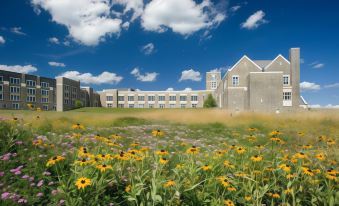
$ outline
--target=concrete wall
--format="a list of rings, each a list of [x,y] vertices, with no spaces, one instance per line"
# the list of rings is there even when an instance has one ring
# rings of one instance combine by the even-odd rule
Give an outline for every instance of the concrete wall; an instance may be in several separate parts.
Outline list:
[[[258,72],[256,73],[250,73],[249,84],[249,110],[256,112],[272,112],[281,111],[283,106],[282,102],[283,100],[282,96],[283,86],[282,88],[283,83],[282,79],[283,75],[283,72]]]
[[[290,51],[290,63],[291,73],[292,93],[292,105],[293,109],[301,109],[299,108],[300,104],[300,49],[298,48],[291,48]]]

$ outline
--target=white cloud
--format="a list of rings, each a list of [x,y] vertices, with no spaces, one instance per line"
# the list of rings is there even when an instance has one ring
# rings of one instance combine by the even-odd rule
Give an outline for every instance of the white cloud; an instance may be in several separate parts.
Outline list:
[[[145,45],[144,45],[141,50],[145,55],[149,55],[153,53],[155,49],[155,47],[153,43],[149,43]]]
[[[226,14],[218,11],[217,10],[213,3],[208,0],[203,0],[199,5],[193,0],[154,0],[146,5],[144,12],[141,18],[142,20],[142,26],[145,30],[159,32],[163,32],[170,28],[174,32],[178,33],[182,35],[189,35],[199,30],[204,29],[208,29],[218,25],[226,18]]]
[[[339,108],[339,105],[335,105],[329,104],[324,107],[329,108],[335,108],[335,109]]]
[[[80,81],[81,83],[88,84],[94,84],[98,85],[103,84],[117,84],[124,78],[122,77],[117,75],[117,74],[105,71],[100,74],[97,76],[93,76],[93,74],[89,73],[81,73],[78,71],[67,71],[58,76],[59,77],[65,77],[71,79]]]
[[[37,71],[38,69],[35,67],[31,65],[27,65],[23,66],[19,65],[10,66],[6,65],[0,65],[0,70],[10,71],[12,72],[23,73],[27,74],[28,73],[32,73]]]
[[[332,83],[334,84],[325,85],[324,88],[339,88],[339,83]]]
[[[222,73],[227,71],[230,67],[229,66],[227,67],[221,67],[210,70],[210,72],[221,72]]]
[[[166,91],[174,91],[174,88],[167,88]]]
[[[0,44],[5,44],[6,41],[5,41],[4,37],[0,36]]]
[[[133,11],[133,14],[131,18],[131,22],[132,22],[140,16],[141,16],[143,12],[143,8],[144,4],[143,5],[143,0],[113,0],[113,3],[118,4],[125,6],[123,13],[124,14],[129,13],[127,12]]]
[[[186,88],[182,91],[192,91],[192,88]]]
[[[51,66],[58,67],[64,67],[67,66],[63,63],[57,62],[49,62],[47,63]]]
[[[113,34],[120,34],[122,20],[117,18],[111,18],[111,4],[109,0],[30,0],[35,8],[41,8],[47,11],[51,14],[53,21],[59,24],[66,26],[69,32],[69,35],[76,41],[85,45],[90,46],[97,45],[100,41],[104,41],[104,38]]]
[[[192,69],[188,69],[190,70],[186,70],[182,71],[181,77],[180,77],[179,81],[189,80],[196,81],[201,81],[202,78],[200,73],[199,71],[195,71]]]
[[[250,16],[246,21],[241,24],[241,27],[247,29],[253,29],[257,28],[262,24],[267,23],[268,21],[264,19],[265,14],[261,9]]]
[[[22,29],[21,27],[14,27],[10,29],[11,32],[19,35],[26,35],[26,33],[22,32],[21,28]]]
[[[241,8],[241,6],[239,5],[237,5],[232,7],[229,9],[233,12],[235,12]]]
[[[52,37],[48,39],[49,42],[55,44],[60,44],[59,39],[55,37]]]
[[[301,90],[307,91],[307,90],[311,91],[314,90],[312,91],[316,90],[320,90],[321,87],[319,87],[321,86],[315,83],[307,82],[303,81],[305,82],[300,83],[300,86]]]
[[[313,67],[311,68],[320,69],[318,68],[322,68],[326,65],[317,61],[314,62],[309,65]]]
[[[310,108],[323,108],[334,109],[338,109],[339,107],[339,105],[336,105],[328,104],[324,106],[323,106],[319,104],[314,104],[316,105],[309,105]]]
[[[130,23],[126,21],[126,23],[125,21],[122,25],[122,28],[126,30],[129,28],[130,24]]]
[[[151,82],[156,81],[156,79],[159,74],[155,72],[151,72],[151,73],[146,72],[145,74],[141,74],[139,68],[137,67],[135,68],[131,71],[131,74],[137,78],[137,80],[144,82]]]

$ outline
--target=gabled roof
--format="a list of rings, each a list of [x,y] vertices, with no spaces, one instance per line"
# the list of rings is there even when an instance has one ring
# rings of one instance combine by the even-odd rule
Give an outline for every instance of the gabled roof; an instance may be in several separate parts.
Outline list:
[[[271,60],[253,60],[254,62],[255,63],[260,67],[263,69],[269,64],[273,61]]]
[[[271,63],[272,64],[280,57],[289,64],[290,64],[290,62],[280,54],[278,56],[267,65],[263,68],[265,70],[270,67]]]

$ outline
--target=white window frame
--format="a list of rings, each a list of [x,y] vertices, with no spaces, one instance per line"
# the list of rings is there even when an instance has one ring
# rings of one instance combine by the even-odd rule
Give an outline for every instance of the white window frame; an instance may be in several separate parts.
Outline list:
[[[292,106],[292,91],[283,91],[283,106]]]
[[[153,95],[149,96],[148,96],[147,100],[148,98],[148,101],[155,101],[155,96]]]
[[[19,94],[20,94],[20,87],[18,86],[10,86],[10,93]]]
[[[42,88],[49,88],[49,83],[47,82],[41,82],[40,85]],[[65,85],[65,90],[70,90],[69,89],[69,86],[67,85]],[[67,88],[68,89],[66,89],[66,88]]]
[[[12,103],[12,108],[14,108],[16,110],[20,109],[20,104],[18,103]],[[14,105],[15,105],[15,106],[14,107]]]
[[[198,101],[198,95],[192,95],[191,97],[191,101]]]
[[[165,108],[165,104],[159,104],[159,108]]]
[[[36,81],[32,80],[26,80],[26,86],[35,87],[36,85]]]
[[[176,95],[170,95],[169,97],[169,101],[176,101]]]
[[[27,88],[27,95],[34,96],[36,95],[36,89],[34,88]],[[33,91],[33,92],[32,93],[32,91]]]
[[[165,101],[165,95],[159,95],[158,97],[158,101]]]
[[[180,95],[179,100],[182,101],[187,101],[187,96],[185,95]]]
[[[10,77],[10,84],[15,84],[19,85],[20,83],[20,78]]]
[[[145,96],[141,95],[143,96],[138,96],[138,101],[144,101],[145,100]]]
[[[232,86],[239,86],[240,82],[240,78],[239,75],[233,75],[232,78]]]
[[[290,84],[290,75],[283,75],[283,85],[285,86],[289,86]],[[287,84],[286,85],[285,80],[286,76],[288,81],[287,80]]]

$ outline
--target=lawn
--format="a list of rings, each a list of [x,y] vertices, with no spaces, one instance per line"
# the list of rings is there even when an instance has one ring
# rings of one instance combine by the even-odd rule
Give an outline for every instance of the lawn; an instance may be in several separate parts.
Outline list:
[[[339,115],[337,110],[304,112],[293,114],[255,114],[251,113],[233,114],[217,109],[197,109],[185,110],[85,108],[67,112],[0,111],[1,155],[0,159],[1,193],[0,205],[144,205],[308,205],[337,205],[339,201],[338,174],[339,149],[337,144],[339,137]]]

